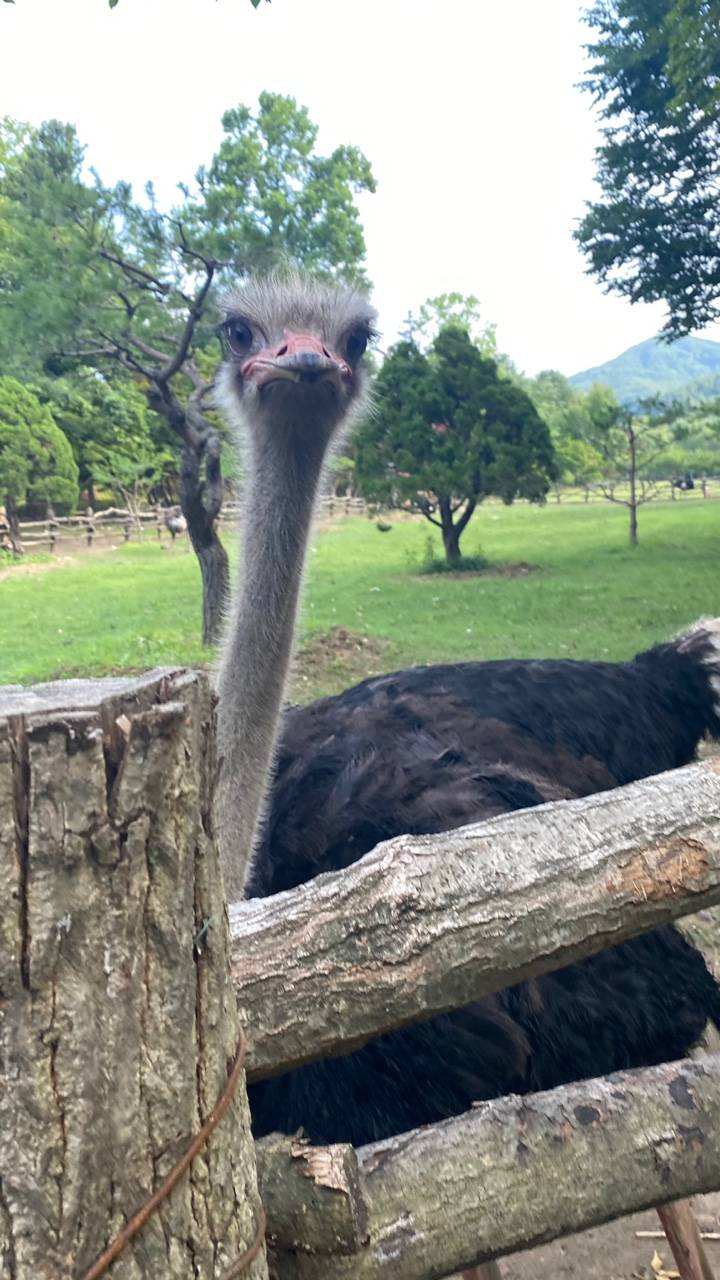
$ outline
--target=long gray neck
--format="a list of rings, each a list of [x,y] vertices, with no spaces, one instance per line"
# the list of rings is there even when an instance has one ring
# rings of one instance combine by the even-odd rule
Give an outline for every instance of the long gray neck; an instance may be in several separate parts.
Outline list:
[[[218,742],[221,763],[217,803],[218,833],[228,901],[242,898],[256,831],[267,787],[278,722],[290,662],[304,562],[325,451],[323,444],[305,435],[300,447],[289,432],[267,433],[251,442],[251,465],[246,489],[240,576],[219,673]]]

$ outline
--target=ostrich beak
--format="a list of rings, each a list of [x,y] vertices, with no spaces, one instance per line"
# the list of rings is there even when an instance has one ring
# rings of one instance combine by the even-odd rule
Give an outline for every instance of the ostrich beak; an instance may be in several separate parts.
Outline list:
[[[315,383],[328,380],[337,381],[350,376],[351,371],[348,363],[323,344],[316,336],[306,333],[287,332],[284,341],[274,348],[265,348],[246,361],[241,370],[243,379],[254,382],[259,389],[272,382],[287,381],[299,383]]]

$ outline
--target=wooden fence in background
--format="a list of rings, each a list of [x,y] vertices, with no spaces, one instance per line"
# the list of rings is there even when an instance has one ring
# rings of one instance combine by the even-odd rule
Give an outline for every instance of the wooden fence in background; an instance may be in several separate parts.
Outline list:
[[[170,534],[165,526],[165,508],[134,511],[113,507],[100,511],[87,510],[72,515],[20,522],[20,531],[25,551],[42,548],[54,553],[62,544],[71,545],[73,550],[123,542],[170,539]],[[653,500],[701,501],[707,499],[720,499],[720,476],[700,479],[692,491],[680,491],[669,482],[663,482],[656,486],[658,496]],[[329,495],[320,500],[320,515],[322,519],[350,516],[376,516],[379,510],[360,497],[340,497]],[[554,487],[548,496],[548,502],[577,506],[607,501],[599,485],[593,485],[585,489],[569,486]],[[241,512],[241,505],[235,502],[226,502],[220,516],[221,527],[229,527],[236,523]],[[0,510],[0,550],[11,550],[3,517]],[[625,496],[626,486],[619,484],[612,490],[619,499]],[[398,509],[388,513],[390,517],[411,514]],[[488,498],[483,505],[500,505],[500,499]]]

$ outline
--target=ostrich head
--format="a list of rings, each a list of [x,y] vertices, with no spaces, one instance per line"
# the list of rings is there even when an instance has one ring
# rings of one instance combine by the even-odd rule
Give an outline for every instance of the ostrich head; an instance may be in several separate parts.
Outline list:
[[[230,292],[223,301],[223,330],[227,354],[218,382],[220,401],[231,417],[244,423],[256,438],[272,431],[280,447],[307,451],[313,457],[319,448],[323,453],[340,429],[350,425],[364,404],[366,378],[360,361],[373,334],[374,311],[363,296],[347,288],[292,277],[252,281]]]

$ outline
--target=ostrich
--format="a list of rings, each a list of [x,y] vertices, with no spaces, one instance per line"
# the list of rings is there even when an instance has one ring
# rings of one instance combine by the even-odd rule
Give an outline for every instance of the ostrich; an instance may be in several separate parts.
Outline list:
[[[612,711],[633,697],[633,679],[651,695],[641,729],[651,725],[653,708],[665,718],[656,736],[665,743],[664,768],[690,757],[700,733],[716,727],[707,705],[714,650],[708,632],[698,629],[655,658],[622,675],[623,698],[612,700],[612,680],[583,686],[591,664],[493,664],[496,679],[483,710],[483,663],[443,669],[422,710],[423,668],[359,685],[333,704],[345,715],[346,745],[359,733],[367,749],[347,753],[338,791],[326,797],[330,828],[346,794],[355,787],[356,814],[339,841],[318,841],[319,856],[308,864],[295,846],[278,844],[272,803],[252,868],[251,854],[264,795],[290,655],[305,549],[325,459],[366,402],[361,358],[372,330],[373,314],[362,297],[293,280],[250,284],[228,298],[224,328],[229,352],[220,380],[222,403],[245,427],[250,448],[250,479],[245,515],[244,559],[219,674],[219,839],[229,897],[250,893],[268,893],[352,861],[393,831],[431,831],[564,795],[584,794],[623,782],[622,750],[612,751]],[[665,928],[545,978],[527,982],[456,1012],[383,1037],[345,1058],[319,1063],[253,1087],[250,1095],[256,1133],[302,1126],[316,1139],[365,1142],[466,1110],[474,1100],[680,1056],[699,1040],[708,1018],[720,1018],[720,996],[700,956],[674,929]],[[553,679],[586,730],[573,738],[573,711],[543,710]],[[514,726],[500,704],[526,667],[525,712],[518,697]],[[336,749],[321,727],[315,739],[317,775]],[[659,671],[675,662],[685,675],[686,691],[659,681]],[[293,712],[287,718],[275,794],[286,773]],[[384,785],[387,789],[379,824],[370,811]],[[649,749],[633,776],[655,770]],[[318,820],[307,823],[305,844],[314,846]],[[308,713],[322,721],[322,703]]]
[[[187,527],[187,523],[186,519],[182,513],[179,505],[165,509],[163,514],[165,525],[171,535],[173,546],[178,534],[186,533]]]
[[[658,645],[621,664],[557,660],[468,662],[418,667],[370,678],[336,695],[285,710],[268,808],[245,892],[263,897],[297,885],[322,872],[348,866],[381,841],[400,834],[428,834],[552,800],[586,796],[690,763],[703,736],[720,738],[720,618],[698,621],[670,643]]]
[[[555,799],[583,796],[689,763],[704,735],[720,738],[720,619],[699,621],[670,643],[657,646],[619,664],[562,661],[480,662],[416,668],[370,679],[342,693],[285,712],[272,788],[246,890],[248,896],[266,896],[309,880],[321,872],[348,866],[383,839],[402,833],[427,834]],[[461,1112],[478,1099],[551,1087],[573,1080],[685,1056],[699,1042],[708,1021],[720,1021],[720,993],[699,952],[670,925],[614,947],[566,969],[522,984],[464,1009],[381,1038],[345,1058],[314,1064],[249,1089],[257,1136],[276,1128],[293,1133],[301,1124],[314,1140],[366,1143]],[[686,1208],[678,1206],[662,1212],[676,1233],[693,1231]]]

